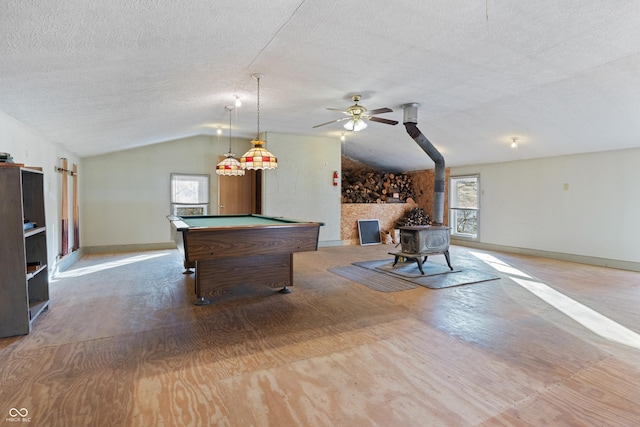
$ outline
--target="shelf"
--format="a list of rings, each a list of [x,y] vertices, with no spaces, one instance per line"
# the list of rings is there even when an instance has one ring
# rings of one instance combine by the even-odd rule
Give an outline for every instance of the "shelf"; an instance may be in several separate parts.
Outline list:
[[[43,265],[42,265],[36,270],[32,272],[27,273],[27,280],[30,280],[45,269],[46,269],[47,265],[45,264]]]
[[[24,236],[25,238],[30,236],[42,233],[47,229],[44,227],[38,227],[36,228],[29,229],[24,231]]]
[[[33,303],[29,303],[29,317],[31,322],[33,322],[41,313],[49,308],[49,301],[47,300],[45,301],[41,301]]]

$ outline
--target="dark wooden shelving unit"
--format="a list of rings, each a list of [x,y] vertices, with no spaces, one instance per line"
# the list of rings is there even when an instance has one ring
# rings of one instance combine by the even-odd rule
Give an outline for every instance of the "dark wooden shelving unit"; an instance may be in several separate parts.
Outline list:
[[[0,171],[0,228],[2,239],[0,246],[0,329],[0,337],[28,334],[32,329],[34,320],[49,308],[49,287],[47,261],[47,245],[44,200],[44,176],[42,171],[14,166],[1,166]],[[24,225],[25,220],[33,222],[36,227],[25,230]]]

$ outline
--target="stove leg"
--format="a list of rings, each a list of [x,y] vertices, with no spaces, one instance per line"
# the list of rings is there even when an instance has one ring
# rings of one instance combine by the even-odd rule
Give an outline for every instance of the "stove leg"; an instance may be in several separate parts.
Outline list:
[[[449,267],[451,271],[453,271],[453,267],[451,265],[450,259],[450,255],[448,250],[446,250],[445,252],[444,250],[445,259],[446,257],[447,264]]]
[[[417,263],[420,271],[423,276],[425,274],[423,270],[422,263],[422,261],[420,257],[415,258],[415,260]]]

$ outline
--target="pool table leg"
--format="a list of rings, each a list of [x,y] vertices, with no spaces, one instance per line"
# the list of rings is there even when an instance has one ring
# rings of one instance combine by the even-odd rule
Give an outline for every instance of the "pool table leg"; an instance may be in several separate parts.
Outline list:
[[[196,261],[195,264],[196,271],[195,284],[195,291],[197,299],[195,303],[196,306],[205,306],[210,304],[210,300],[209,300],[205,298],[201,295],[200,282],[201,278],[199,273],[203,270],[200,268],[198,268],[198,261]]]
[[[289,273],[288,271],[289,280],[289,284],[293,284],[293,253],[290,253],[288,257],[288,265]],[[288,287],[288,285],[284,285],[284,287],[277,292],[284,294],[287,294],[292,292]]]
[[[183,271],[183,274],[192,274],[194,273],[193,269],[195,268],[195,263],[186,261],[186,258],[183,263],[183,265],[185,269],[185,271]]]
[[[194,304],[194,305],[199,306],[204,306],[209,305],[211,301],[203,297],[200,297]]]

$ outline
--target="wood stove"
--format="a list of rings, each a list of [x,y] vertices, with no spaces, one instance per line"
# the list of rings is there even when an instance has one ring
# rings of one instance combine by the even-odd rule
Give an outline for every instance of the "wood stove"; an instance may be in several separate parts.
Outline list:
[[[402,252],[416,254],[420,253],[435,254],[442,254],[449,249],[450,241],[449,227],[443,226],[407,226],[400,228],[400,237]]]
[[[450,261],[449,249],[450,243],[450,227],[444,226],[409,226],[400,228],[400,234],[401,252],[390,253],[395,256],[394,267],[400,259],[403,258],[417,262],[420,272],[424,274],[422,265],[430,255],[443,254],[446,259],[448,267],[453,270]]]
[[[444,254],[449,268],[453,270],[450,263],[449,248],[450,240],[449,227],[443,226],[444,208],[445,173],[445,162],[443,157],[433,144],[424,136],[417,126],[417,114],[419,103],[407,103],[402,106],[404,113],[403,122],[407,132],[435,163],[433,222],[433,226],[409,226],[400,228],[400,238],[403,252],[390,253],[395,256],[394,266],[401,257],[417,262],[420,270],[423,275],[422,263],[427,260],[427,256],[437,254]]]

